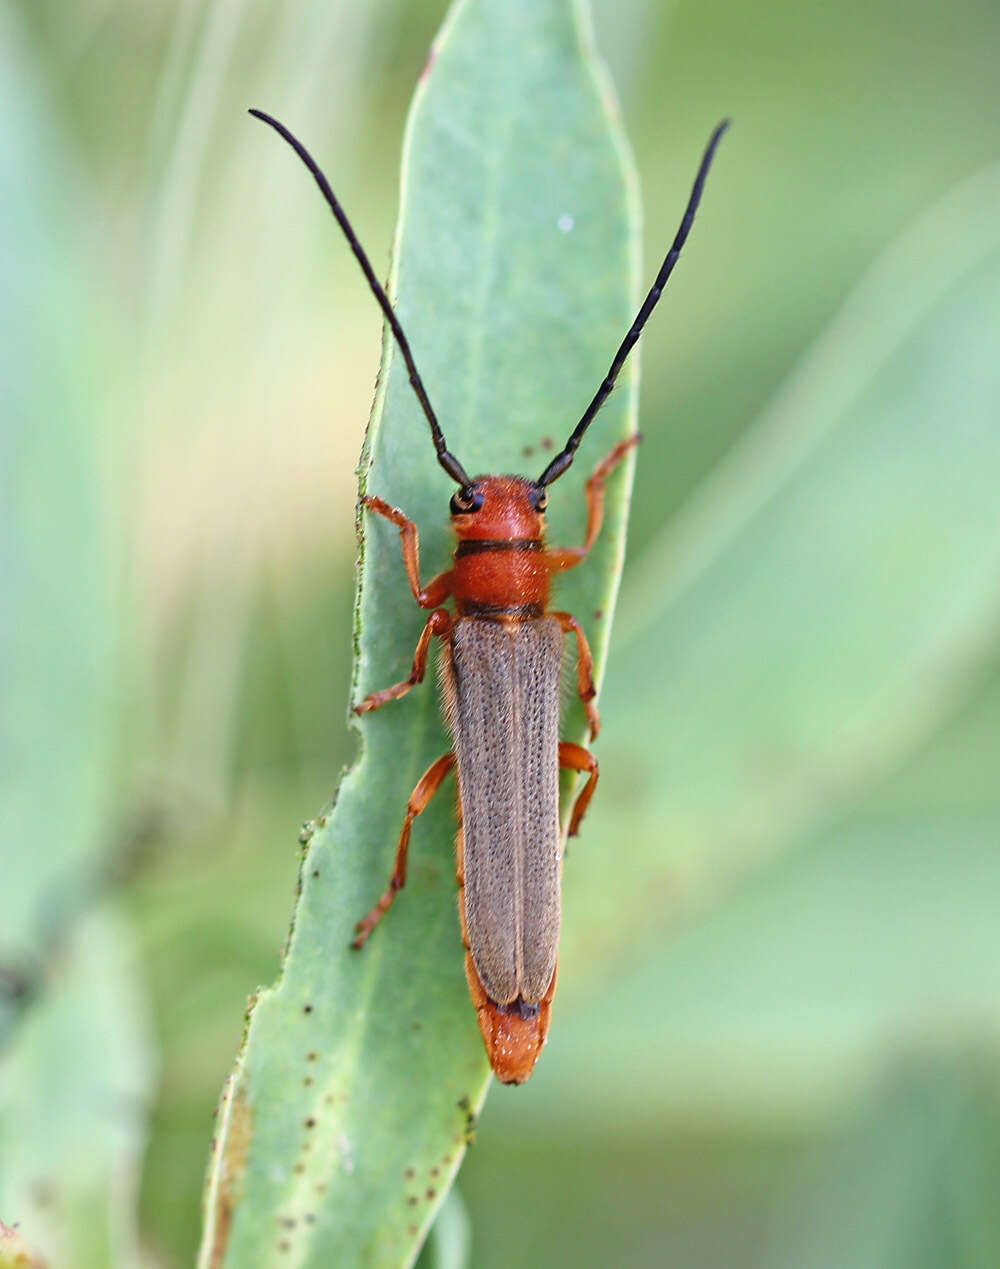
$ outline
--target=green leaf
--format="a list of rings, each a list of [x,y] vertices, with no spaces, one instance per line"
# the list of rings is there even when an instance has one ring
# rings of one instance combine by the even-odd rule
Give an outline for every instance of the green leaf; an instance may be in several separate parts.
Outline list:
[[[487,1084],[488,1069],[466,985],[455,900],[453,791],[442,795],[415,826],[407,889],[361,954],[348,950],[354,926],[386,886],[408,795],[427,765],[449,747],[431,682],[364,721],[362,756],[341,784],[335,808],[310,839],[302,868],[302,888],[281,980],[253,1008],[244,1047],[225,1096],[209,1179],[201,1265],[266,1265],[281,1248],[299,1265],[411,1264],[456,1171]],[[402,204],[390,290],[451,447],[471,472],[523,470],[537,475],[582,414],[633,314],[636,297],[637,214],[626,152],[581,6],[564,0],[465,0],[455,5],[428,63],[410,117],[403,170]],[[428,431],[392,344],[388,342],[362,470],[362,487],[403,508],[421,527],[423,578],[445,567],[449,556],[447,506],[452,488],[436,463]],[[406,676],[423,620],[406,586],[397,533],[387,524],[363,522],[354,699]],[[559,603],[580,615],[602,667],[622,556],[629,471],[614,478],[602,539],[589,560],[559,588]],[[583,457],[552,492],[550,520],[553,542],[580,542],[586,521],[582,488],[589,471],[617,439],[635,429],[635,364],[593,428]],[[573,708],[565,734],[583,739],[582,710]]]

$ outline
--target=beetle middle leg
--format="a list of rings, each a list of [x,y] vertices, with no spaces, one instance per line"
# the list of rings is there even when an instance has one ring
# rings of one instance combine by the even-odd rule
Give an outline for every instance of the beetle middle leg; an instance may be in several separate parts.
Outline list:
[[[589,772],[589,777],[576,801],[571,814],[568,836],[572,837],[578,834],[581,822],[593,796],[598,781],[599,769],[597,759],[587,750],[573,742],[561,741],[559,745],[559,764],[562,769]]]
[[[417,645],[410,675],[405,679],[387,688],[371,693],[360,703],[352,708],[354,712],[359,715],[379,708],[390,701],[402,697],[425,678],[430,640],[433,635],[444,636],[450,628],[451,622],[450,614],[444,609],[437,609],[427,620]]]
[[[546,557],[550,572],[564,571],[580,564],[590,552],[599,535],[603,520],[604,502],[604,486],[607,479],[631,449],[637,445],[642,437],[636,433],[617,444],[596,467],[586,483],[585,491],[587,506],[587,530],[584,544],[579,547],[564,548],[546,552]]]
[[[578,693],[585,707],[589,724],[591,739],[595,739],[600,731],[600,716],[595,702],[596,688],[593,677],[593,657],[583,630],[576,618],[566,612],[555,612],[550,615],[558,621],[564,633],[572,633],[576,636],[578,653],[577,664]]]
[[[394,869],[387,889],[364,919],[357,924],[352,947],[360,949],[393,902],[397,894],[406,883],[408,851],[413,820],[424,811],[455,763],[455,753],[449,752],[436,760],[426,771],[414,789],[408,802],[406,814],[398,845]]]

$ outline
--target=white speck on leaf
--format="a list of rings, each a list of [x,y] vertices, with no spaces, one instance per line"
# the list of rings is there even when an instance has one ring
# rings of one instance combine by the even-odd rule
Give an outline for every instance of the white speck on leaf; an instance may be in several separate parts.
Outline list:
[[[574,219],[569,213],[563,213],[558,219],[557,226],[561,233],[569,233],[574,227]]]
[[[348,1139],[344,1133],[339,1133],[338,1144],[341,1152],[342,1162],[345,1172],[349,1173],[353,1173],[354,1169],[354,1161],[352,1156]]]

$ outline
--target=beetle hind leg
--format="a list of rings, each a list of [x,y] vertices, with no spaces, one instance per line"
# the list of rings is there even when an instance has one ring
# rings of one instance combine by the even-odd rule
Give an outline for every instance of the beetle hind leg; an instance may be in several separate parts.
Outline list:
[[[351,945],[356,949],[360,949],[392,904],[396,896],[406,883],[408,852],[413,820],[424,811],[455,763],[454,752],[449,752],[436,760],[421,778],[410,797],[398,845],[394,869],[387,888],[374,907],[356,926],[356,936]]]
[[[562,741],[559,745],[559,764],[562,769],[589,773],[589,777],[576,801],[571,815],[568,836],[576,836],[594,793],[599,775],[599,768],[597,760],[591,752],[572,742]]]

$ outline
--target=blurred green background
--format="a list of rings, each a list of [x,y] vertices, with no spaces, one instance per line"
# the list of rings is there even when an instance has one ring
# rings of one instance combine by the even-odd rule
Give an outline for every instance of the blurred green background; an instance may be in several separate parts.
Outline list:
[[[647,275],[672,237],[705,137],[723,113],[735,117],[688,252],[644,341],[639,464],[620,617],[603,695],[602,786],[591,822],[567,863],[565,951],[551,1042],[529,1086],[492,1091],[458,1186],[470,1222],[472,1264],[854,1267],[993,1266],[1000,1262],[1000,781],[1000,94],[996,3],[699,4],[593,0],[596,34],[617,86],[643,187]],[[389,260],[405,110],[444,8],[438,0],[142,0],[12,0],[0,13],[0,323],[2,358],[3,834],[0,952],[0,1215],[64,1265],[187,1265],[193,1258],[213,1105],[238,1045],[247,995],[274,978],[295,892],[298,825],[327,803],[353,746],[344,722],[350,658],[355,469],[379,359],[380,317],[318,198],[244,114],[249,104],[271,109],[302,135],[329,172],[381,273]]]

